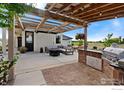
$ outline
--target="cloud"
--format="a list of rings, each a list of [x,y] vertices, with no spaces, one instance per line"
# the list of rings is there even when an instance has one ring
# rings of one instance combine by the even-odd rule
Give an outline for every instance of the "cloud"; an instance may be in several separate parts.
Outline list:
[[[112,23],[113,26],[117,27],[121,27],[121,25],[120,21],[116,20],[113,20]]]
[[[36,7],[40,9],[44,10],[47,3],[36,3]]]

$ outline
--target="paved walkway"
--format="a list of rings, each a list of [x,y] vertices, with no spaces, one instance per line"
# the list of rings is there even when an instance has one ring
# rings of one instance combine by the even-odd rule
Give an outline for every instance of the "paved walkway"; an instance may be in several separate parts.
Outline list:
[[[20,58],[18,62],[15,67],[15,73],[16,77],[15,78],[14,85],[46,85],[46,83],[44,79],[43,75],[41,71],[43,69],[54,67],[58,66],[72,63],[76,63],[78,58],[77,53],[74,53],[74,55],[67,55],[61,54],[60,56],[56,57],[52,57],[45,53],[36,53],[30,52],[32,53],[21,54]]]

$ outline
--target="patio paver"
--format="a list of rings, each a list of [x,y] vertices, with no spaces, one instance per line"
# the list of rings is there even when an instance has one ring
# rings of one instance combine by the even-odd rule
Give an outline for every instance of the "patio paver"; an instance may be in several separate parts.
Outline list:
[[[43,75],[41,71],[43,69],[59,66],[63,65],[77,62],[77,53],[76,53],[73,55],[65,55],[61,54],[60,56],[56,57],[52,57],[45,53],[37,53],[29,52],[31,53],[21,54],[21,55],[19,60],[15,67],[15,73],[16,77],[14,82],[13,85],[45,85],[46,83],[44,79]]]
[[[43,76],[41,71],[32,71],[34,72],[30,72],[17,75],[15,81],[14,80],[14,85],[45,85],[46,83]]]
[[[102,72],[97,70],[85,65],[82,63],[70,63],[72,64],[67,64],[62,66],[50,68],[42,70],[42,72],[47,84],[50,85],[109,85],[109,83],[105,81],[102,80],[108,80],[108,78],[105,74],[105,73]]]

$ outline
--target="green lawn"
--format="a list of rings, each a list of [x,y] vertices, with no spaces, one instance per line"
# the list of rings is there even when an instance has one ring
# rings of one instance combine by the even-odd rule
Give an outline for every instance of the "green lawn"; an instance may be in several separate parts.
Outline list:
[[[96,46],[98,48],[96,49],[100,49],[104,48],[104,47],[103,43],[88,43],[88,47],[89,49],[93,49],[93,46]],[[120,44],[119,46],[120,48],[124,48],[124,44]]]
[[[103,43],[97,43],[93,42],[95,43],[88,43],[88,47],[89,49],[93,49],[94,46],[96,46],[98,50],[101,49],[105,48],[104,47]],[[74,46],[78,46],[79,44],[79,42],[78,41],[74,41],[72,42]],[[120,48],[124,48],[124,44],[120,44],[119,46]]]

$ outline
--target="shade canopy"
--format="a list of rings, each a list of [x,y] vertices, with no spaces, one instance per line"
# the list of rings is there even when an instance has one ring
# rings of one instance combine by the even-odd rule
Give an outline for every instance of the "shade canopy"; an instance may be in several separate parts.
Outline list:
[[[59,33],[68,31],[78,29],[82,27],[83,26],[79,26],[75,24],[62,21],[54,19],[55,18],[46,17],[46,10],[42,10],[35,8],[32,12],[28,13],[21,17],[17,17],[16,20],[16,28],[20,28],[19,29],[21,28],[22,30],[27,29],[34,29],[37,33],[37,31],[40,32],[38,31],[50,32]]]
[[[57,33],[64,32],[80,28],[84,26],[89,23],[94,22],[111,19],[116,18],[124,17],[124,4],[120,3],[48,3],[45,8],[45,10],[35,9],[30,13],[27,14],[21,18],[20,17],[20,21],[17,21],[17,23],[16,27],[20,27],[24,29],[27,28],[32,28],[36,30],[34,31],[46,31],[55,32]]]

